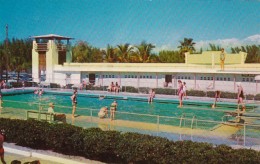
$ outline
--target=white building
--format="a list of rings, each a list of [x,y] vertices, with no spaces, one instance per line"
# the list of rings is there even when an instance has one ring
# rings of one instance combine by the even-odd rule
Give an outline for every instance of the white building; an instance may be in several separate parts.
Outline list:
[[[85,80],[96,85],[107,86],[112,82],[118,82],[120,86],[146,87],[155,88],[161,88],[165,87],[172,88],[176,88],[178,78],[186,82],[188,89],[209,90],[215,90],[217,89],[225,91],[236,92],[236,82],[242,82],[244,89],[247,94],[256,94],[260,92],[260,87],[259,83],[260,79],[260,64],[244,64],[247,54],[243,52],[236,54],[226,54],[225,67],[225,71],[220,71],[219,60],[220,51],[207,51],[200,54],[185,54],[185,63],[71,63],[72,55],[69,41],[73,38],[50,34],[52,35],[34,36],[32,55],[33,80],[40,83],[43,79],[45,83],[57,83],[64,86],[68,84],[78,84]],[[61,42],[67,41],[66,45]]]

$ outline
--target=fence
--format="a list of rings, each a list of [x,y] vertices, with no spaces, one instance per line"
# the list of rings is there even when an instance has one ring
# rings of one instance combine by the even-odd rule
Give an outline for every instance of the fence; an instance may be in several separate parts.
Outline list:
[[[184,113],[181,115],[165,116],[124,112],[116,111],[116,119],[111,121],[109,117],[101,119],[98,116],[99,110],[87,108],[77,108],[75,118],[71,117],[71,106],[55,106],[55,111],[61,113],[65,113],[67,117],[67,123],[85,128],[96,127],[106,130],[116,130],[124,132],[134,132],[151,135],[165,137],[171,140],[190,140],[198,142],[207,142],[215,144],[224,144],[236,147],[242,147],[259,148],[260,142],[260,115],[255,114],[253,118],[248,117],[247,121],[241,123],[236,121],[235,118],[229,119],[233,117],[222,118],[222,121],[201,120],[191,113]],[[26,119],[26,111],[29,110],[41,111],[47,111],[48,105],[40,102],[35,103],[15,101],[7,100],[9,101],[4,101],[4,107],[1,112],[1,117],[8,118]],[[22,109],[21,107],[25,105],[29,107]],[[223,112],[223,111],[214,110],[214,112]],[[258,108],[253,110],[259,110]]]

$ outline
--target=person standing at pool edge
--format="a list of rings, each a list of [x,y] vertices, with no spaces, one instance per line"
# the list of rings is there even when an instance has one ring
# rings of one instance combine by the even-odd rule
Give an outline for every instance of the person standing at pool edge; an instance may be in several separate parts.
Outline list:
[[[238,103],[238,110],[240,110],[240,103],[242,107],[242,111],[245,112],[245,106],[243,102],[244,97],[244,93],[243,88],[240,82],[237,83],[238,91],[237,95]]]
[[[117,105],[118,105],[116,101],[116,100],[111,104],[110,109],[110,119],[113,120],[115,119],[115,113],[117,109]]]
[[[224,51],[224,48],[221,49],[220,58],[220,66],[222,71],[224,71],[224,65],[226,54]]]
[[[76,110],[77,102],[77,91],[76,89],[71,97],[72,103],[72,116],[74,119],[75,116],[74,115]]]
[[[179,108],[183,107],[183,85],[181,80],[178,80],[178,84],[179,84],[178,88],[178,92],[177,93],[179,97],[179,107],[178,105]]]

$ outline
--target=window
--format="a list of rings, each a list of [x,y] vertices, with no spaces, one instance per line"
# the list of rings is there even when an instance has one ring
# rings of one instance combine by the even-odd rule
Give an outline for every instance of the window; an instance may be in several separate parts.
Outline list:
[[[152,79],[152,76],[150,76],[150,79]]]
[[[134,75],[132,75],[132,78],[134,78]]]
[[[145,76],[142,77],[145,78]]]
[[[203,77],[201,77],[200,80],[203,80]]]
[[[217,77],[217,80],[219,80],[219,77]]]
[[[223,80],[221,76],[220,78],[221,82]]]
[[[243,78],[242,81],[245,81],[245,78]]]
[[[114,75],[112,75],[112,78],[114,78]]]
[[[109,75],[109,78],[111,78],[111,75]]]
[[[125,75],[125,78],[127,78],[127,75]]]
[[[230,78],[228,78],[228,81],[230,81]]]
[[[206,80],[206,77],[204,77],[204,80]]]
[[[137,75],[135,75],[135,78],[137,78]]]
[[[108,75],[104,75],[106,76],[107,79],[108,77]]]

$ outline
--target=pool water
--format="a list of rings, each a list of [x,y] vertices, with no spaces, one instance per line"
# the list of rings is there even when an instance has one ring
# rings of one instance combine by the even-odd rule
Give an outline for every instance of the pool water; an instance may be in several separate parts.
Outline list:
[[[155,116],[146,116],[154,119],[157,115],[168,117],[180,117],[185,115],[186,117],[191,118],[196,117],[197,119],[204,120],[221,121],[225,110],[234,110],[236,107],[224,106],[220,107],[220,109],[211,109],[210,103],[200,102],[194,102],[190,101],[184,102],[184,108],[178,108],[178,100],[155,99],[154,103],[148,104],[147,102],[147,98],[139,97],[107,96],[103,99],[99,99],[99,95],[89,94],[79,94],[77,99],[78,101],[77,110],[77,114],[82,115],[90,115],[90,109],[97,109],[96,112],[103,106],[108,106],[115,100],[117,100],[118,106],[117,112],[128,112],[121,115],[128,115],[128,117],[142,117],[139,115],[132,115],[128,113],[142,114],[151,115],[155,115]],[[20,94],[8,96],[4,96],[5,106],[15,108],[19,108],[29,110],[39,110],[39,104],[43,105],[46,110],[48,107],[48,103],[53,102],[55,105],[55,111],[65,113],[71,113],[71,98],[70,100],[71,93],[45,93],[40,97],[32,93],[28,94]],[[15,101],[24,102],[22,103],[18,103]]]

